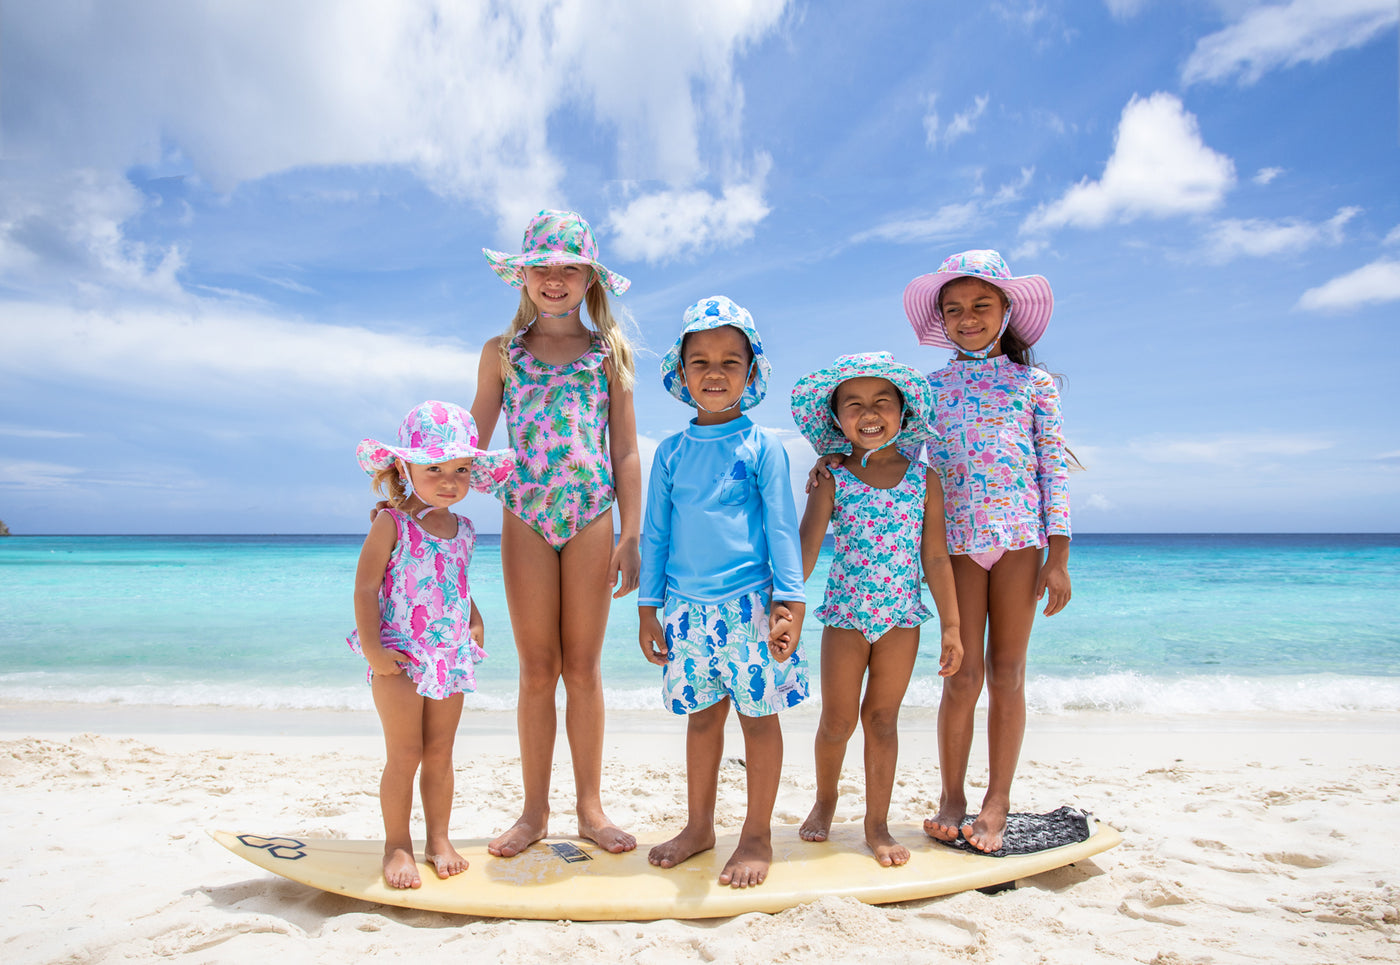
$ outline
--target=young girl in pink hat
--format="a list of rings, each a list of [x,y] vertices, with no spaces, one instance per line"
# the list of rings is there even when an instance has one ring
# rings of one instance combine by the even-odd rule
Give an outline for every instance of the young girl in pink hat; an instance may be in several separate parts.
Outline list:
[[[474,664],[485,656],[482,619],[470,595],[467,571],[476,538],[472,521],[449,511],[471,489],[494,493],[508,476],[514,456],[508,451],[486,452],[477,447],[477,431],[469,413],[457,406],[430,400],[409,411],[398,432],[398,447],[364,438],[356,452],[362,469],[374,476],[374,487],[389,498],[387,508],[376,515],[359,557],[354,593],[356,628],[346,642],[366,659],[374,702],[384,730],[387,760],[380,781],[380,800],[386,836],[383,872],[391,888],[421,887],[410,827],[414,777],[421,767],[421,796],[427,827],[425,857],[442,879],[466,870],[467,862],[451,844],[448,828],[453,796],[453,746],[465,692],[475,690]]]
[[[519,461],[503,489],[501,556],[506,596],[519,659],[518,724],[525,801],[518,821],[488,845],[492,855],[512,857],[548,834],[550,780],[557,723],[554,694],[562,677],[566,695],[565,723],[575,772],[577,832],[613,854],[633,849],[636,841],[607,817],[600,800],[604,714],[600,661],[610,601],[634,590],[638,584],[641,480],[632,398],[633,352],[607,296],[623,294],[631,282],[601,265],[591,228],[577,212],[540,211],[527,226],[520,253],[483,251],[495,272],[522,295],[508,330],[483,346],[472,413],[488,442],[502,413]],[[613,504],[617,504],[621,533],[614,541]],[[592,328],[584,324],[581,313],[585,305]]]
[[[930,375],[935,439],[928,444],[929,461],[942,478],[945,494],[945,521],[960,617],[964,656],[960,670],[944,681],[939,713],[939,748],[942,789],[938,814],[924,822],[926,833],[950,842],[960,837],[983,852],[1000,850],[1025,726],[1024,674],[1036,601],[1045,599],[1044,615],[1054,615],[1068,603],[1072,591],[1067,566],[1070,538],[1067,451],[1061,431],[1060,404],[1054,378],[1036,366],[1029,349],[1043,334],[1054,306],[1050,286],[1042,275],[1014,276],[997,251],[973,250],[948,257],[936,271],[911,280],[904,294],[905,311],[921,342],[957,353],[945,367]],[[968,815],[965,784],[977,702],[985,680],[988,690],[989,782],[978,814]]]

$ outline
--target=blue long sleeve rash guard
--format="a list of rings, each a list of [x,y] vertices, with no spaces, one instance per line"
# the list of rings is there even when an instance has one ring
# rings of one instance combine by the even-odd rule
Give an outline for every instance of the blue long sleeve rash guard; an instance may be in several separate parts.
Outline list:
[[[752,591],[772,587],[773,600],[805,602],[798,520],[791,489],[788,456],[777,440],[754,424],[746,415],[723,424],[701,426],[692,422],[685,430],[661,442],[651,468],[642,537],[639,606],[662,606],[667,595],[702,604],[720,603]]]

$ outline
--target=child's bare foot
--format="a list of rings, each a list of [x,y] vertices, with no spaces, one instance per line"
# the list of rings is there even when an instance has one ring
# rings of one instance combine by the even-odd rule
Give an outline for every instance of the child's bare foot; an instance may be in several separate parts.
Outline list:
[[[879,864],[885,867],[900,866],[908,862],[910,855],[909,849],[897,841],[889,834],[887,825],[882,824],[875,828],[866,828],[866,841]]]
[[[813,842],[823,842],[828,840],[831,825],[834,817],[835,803],[827,805],[818,799],[799,829],[799,835],[802,840]]]
[[[392,889],[415,889],[421,887],[421,880],[412,851],[401,848],[387,849],[383,860],[383,871],[386,882]]]
[[[671,868],[697,854],[714,848],[715,840],[713,825],[700,829],[693,829],[688,825],[677,836],[652,848],[648,855],[648,863],[663,868]]]
[[[757,886],[765,881],[772,859],[771,839],[767,833],[760,836],[741,835],[738,846],[727,862],[718,879],[720,884],[738,888]]]
[[[467,870],[469,863],[447,840],[434,845],[430,843],[424,854],[425,860],[434,866],[437,876],[442,880]]]
[[[524,851],[531,845],[545,837],[548,832],[548,814],[538,823],[528,820],[524,815],[508,830],[487,845],[488,853],[498,857],[512,857]]]
[[[923,826],[927,835],[936,840],[951,842],[958,839],[962,826],[966,819],[966,799],[961,797],[952,798],[945,794],[940,799],[940,809],[936,816],[923,822]]]
[[[586,820],[580,815],[578,825],[578,835],[592,841],[609,853],[618,854],[633,850],[637,846],[635,837],[612,824],[600,810],[593,820]]]
[[[1001,848],[1010,804],[1003,802],[990,803],[984,801],[980,812],[973,823],[963,833],[964,838],[977,849],[984,852],[994,852]]]

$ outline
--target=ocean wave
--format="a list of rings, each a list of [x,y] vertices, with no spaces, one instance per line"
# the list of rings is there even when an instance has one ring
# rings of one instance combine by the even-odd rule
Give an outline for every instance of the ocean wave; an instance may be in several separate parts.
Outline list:
[[[1225,675],[1166,677],[1126,673],[1081,677],[1035,677],[1026,681],[1027,712],[1040,715],[1092,712],[1179,715],[1208,715],[1249,713],[1343,713],[1400,711],[1400,677],[1317,675],[1250,677]],[[62,703],[281,710],[349,710],[374,712],[369,690],[363,685],[303,685],[205,682],[164,685],[148,682],[76,684],[72,676],[46,672],[0,673],[0,701],[11,703]],[[616,710],[662,711],[657,687],[605,689],[605,705]],[[516,704],[515,688],[466,694],[464,712],[514,711]],[[912,681],[903,704],[910,709],[936,709],[940,701],[941,680],[921,676]],[[820,693],[813,683],[813,701],[820,702]],[[986,708],[985,691],[978,705]]]

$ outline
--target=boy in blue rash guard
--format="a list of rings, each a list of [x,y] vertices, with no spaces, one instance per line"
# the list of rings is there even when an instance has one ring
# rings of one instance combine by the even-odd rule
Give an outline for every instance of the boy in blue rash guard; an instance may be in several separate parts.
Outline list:
[[[688,822],[680,834],[650,851],[650,863],[668,869],[715,845],[714,815],[727,712],[733,702],[742,726],[746,750],[747,811],[739,843],[718,881],[739,888],[762,884],[772,860],[771,819],[781,773],[782,737],[777,714],[808,696],[808,679],[798,638],[805,609],[798,518],[790,486],[788,458],[780,443],[742,413],[763,399],[770,367],[749,312],[722,295],[700,300],[685,312],[685,328],[662,363],[663,382],[670,393],[698,410],[687,428],[660,444],[651,469],[641,543],[640,646],[649,661],[663,667],[663,699],[673,713],[688,714],[687,743]],[[791,610],[791,619],[772,619],[773,607]]]

